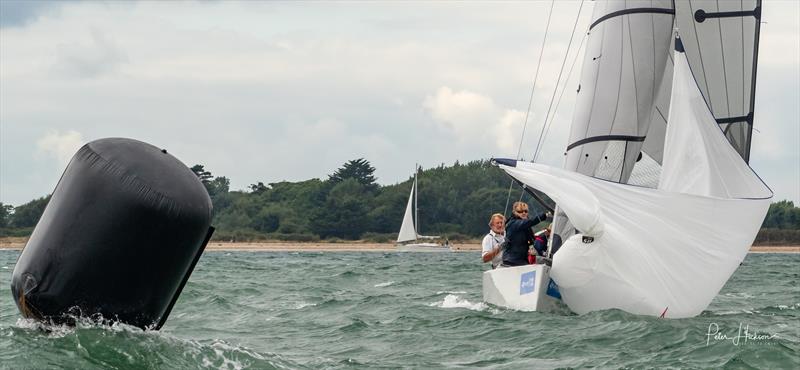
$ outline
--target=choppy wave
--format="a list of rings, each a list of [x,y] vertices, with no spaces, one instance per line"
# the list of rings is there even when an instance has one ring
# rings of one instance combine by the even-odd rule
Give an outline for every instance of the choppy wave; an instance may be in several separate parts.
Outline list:
[[[453,294],[447,294],[442,300],[442,301],[430,303],[429,305],[434,307],[447,308],[462,308],[477,311],[486,311],[489,307],[486,303],[482,302],[472,302],[457,295]]]
[[[565,312],[551,313],[521,312],[497,308],[482,302],[480,274],[485,266],[476,262],[475,256],[466,253],[442,256],[390,253],[328,253],[323,260],[318,254],[229,252],[204,254],[162,331],[145,331],[116,322],[79,320],[76,326],[50,326],[21,318],[10,298],[9,284],[0,284],[0,368],[212,368],[216,369],[275,368],[401,368],[486,367],[495,368],[664,367],[713,368],[725,366],[759,368],[800,368],[800,340],[797,329],[800,315],[795,276],[800,256],[750,255],[706,311],[696,318],[667,320],[629,314],[618,310],[607,310],[579,316]],[[741,326],[776,336],[770,342],[735,346],[731,341],[706,339],[711,323],[730,336]],[[0,266],[12,266],[19,252],[0,252]],[[8,281],[12,270],[0,269],[0,281]]]

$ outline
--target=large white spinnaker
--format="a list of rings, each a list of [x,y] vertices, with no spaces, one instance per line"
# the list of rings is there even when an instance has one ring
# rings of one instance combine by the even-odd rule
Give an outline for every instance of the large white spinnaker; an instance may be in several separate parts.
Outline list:
[[[527,185],[542,191],[556,201],[578,230],[577,234],[566,240],[554,258],[551,276],[558,285],[564,302],[576,313],[615,308],[637,314],[678,318],[698,315],[706,308],[745,257],[767,211],[772,193],[728,142],[709,109],[693,77],[684,53],[676,52],[670,108],[665,143],[663,180],[657,189],[621,184],[590,177],[571,171],[533,163],[516,162],[514,166],[500,165],[508,174]]]

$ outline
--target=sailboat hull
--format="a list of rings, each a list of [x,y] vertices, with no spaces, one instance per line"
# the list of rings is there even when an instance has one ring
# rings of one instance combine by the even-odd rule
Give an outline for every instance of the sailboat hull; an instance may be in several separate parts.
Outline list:
[[[433,243],[413,243],[415,244],[398,245],[397,250],[401,252],[450,252],[452,251],[451,247],[439,244]]]
[[[560,295],[558,288],[549,276],[550,267],[540,264],[501,268],[483,272],[483,301],[496,306],[523,311],[532,311],[549,312],[557,310],[559,306]]]

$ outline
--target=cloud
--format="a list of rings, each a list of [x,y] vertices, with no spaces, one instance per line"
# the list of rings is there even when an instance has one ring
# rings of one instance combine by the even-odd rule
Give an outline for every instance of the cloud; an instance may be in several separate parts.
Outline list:
[[[24,26],[37,20],[41,15],[53,10],[53,8],[60,6],[59,2],[54,1],[2,0],[0,3],[0,28],[19,27]]]
[[[440,127],[452,132],[460,143],[482,148],[484,153],[491,156],[499,154],[514,156],[519,146],[521,130],[525,117],[525,112],[514,109],[503,108],[497,105],[492,98],[481,94],[465,90],[455,91],[448,87],[440,87],[435,94],[427,96],[423,103],[423,107],[428,111],[431,117]]]
[[[48,131],[44,136],[37,140],[37,149],[39,154],[56,159],[64,166],[69,163],[70,159],[84,143],[82,134],[73,130],[63,133],[55,131]]]
[[[97,29],[92,29],[90,33],[91,37],[89,43],[85,44],[62,44],[58,46],[56,60],[52,68],[57,74],[69,77],[88,78],[96,77],[110,72],[114,70],[120,65],[128,61],[127,55],[105,34]]]

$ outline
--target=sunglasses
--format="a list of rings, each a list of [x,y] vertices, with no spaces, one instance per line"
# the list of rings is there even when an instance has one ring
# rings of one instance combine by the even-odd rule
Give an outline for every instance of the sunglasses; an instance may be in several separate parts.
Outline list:
[[[520,210],[516,212],[520,213],[527,213],[530,211],[526,210]]]

